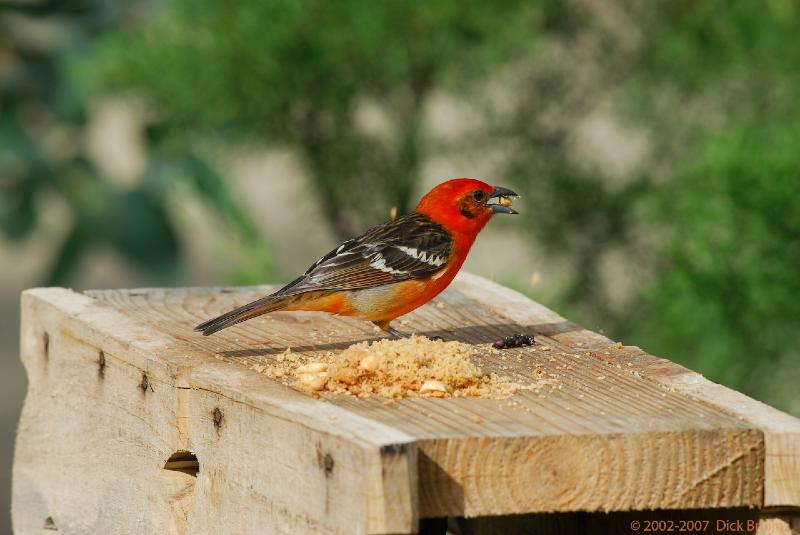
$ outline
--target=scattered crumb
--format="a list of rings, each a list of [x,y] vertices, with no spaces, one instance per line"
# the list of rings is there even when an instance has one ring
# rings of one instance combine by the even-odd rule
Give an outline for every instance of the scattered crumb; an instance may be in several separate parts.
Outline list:
[[[535,378],[539,379],[543,379],[545,377],[545,373],[541,366],[537,365],[533,368],[532,374]]]
[[[435,303],[435,307],[439,309],[442,309],[446,307],[446,306],[443,302],[439,301]]]
[[[624,348],[624,344],[621,342],[616,342],[615,347],[617,349],[622,349]]]
[[[484,421],[478,416],[477,416],[473,418],[473,422],[477,424],[480,424]]]
[[[312,363],[304,355],[295,355],[287,351],[277,357],[275,365],[265,366],[260,371],[276,379],[295,380],[290,384],[299,390],[314,394],[322,391],[351,395],[361,398],[376,396],[387,398],[400,398],[412,396],[433,397],[480,397],[496,399],[508,398],[520,389],[530,387],[514,383],[508,378],[485,372],[474,360],[474,347],[460,342],[435,341],[421,336],[413,336],[406,339],[396,340],[384,339],[372,342],[363,342],[352,345],[338,354],[328,353]]]

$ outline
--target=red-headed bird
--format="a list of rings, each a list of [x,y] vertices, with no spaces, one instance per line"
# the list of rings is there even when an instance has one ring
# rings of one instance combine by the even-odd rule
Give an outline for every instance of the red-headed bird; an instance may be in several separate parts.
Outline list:
[[[194,329],[209,335],[236,324],[267,313],[280,310],[322,311],[371,321],[383,330],[399,337],[405,336],[390,326],[390,322],[428,302],[447,287],[460,269],[477,236],[495,213],[516,214],[509,206],[511,198],[519,196],[507,188],[493,187],[477,179],[459,178],[439,184],[423,197],[413,212],[371,229],[361,236],[347,241],[315,262],[304,274],[274,293],[200,324]]]

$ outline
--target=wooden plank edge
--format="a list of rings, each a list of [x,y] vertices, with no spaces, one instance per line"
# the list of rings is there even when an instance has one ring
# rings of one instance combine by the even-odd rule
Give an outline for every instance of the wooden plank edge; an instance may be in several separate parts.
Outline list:
[[[800,507],[800,419],[794,417],[722,385],[714,383],[700,374],[665,359],[652,356],[636,347],[629,347],[626,353],[642,371],[642,376],[722,410],[763,431],[765,444],[764,507]],[[577,350],[590,350],[613,345],[613,341],[602,335],[584,329],[518,292],[476,275],[463,272],[454,280],[453,288],[468,297],[484,304],[496,313],[522,325],[529,326],[537,332]],[[581,346],[575,345],[579,339]],[[592,355],[601,358],[597,353]]]
[[[241,366],[232,365],[204,355],[187,355],[179,341],[160,333],[119,311],[112,306],[82,294],[63,288],[36,288],[22,292],[22,312],[32,306],[48,306],[64,314],[74,336],[85,339],[102,336],[113,343],[109,353],[122,350],[137,359],[134,364],[147,372],[152,371],[155,379],[182,388],[196,388],[209,390],[259,409],[266,410],[272,415],[296,421],[316,430],[378,446],[414,443],[413,437],[379,422],[355,414],[330,403],[301,394],[258,373]]]

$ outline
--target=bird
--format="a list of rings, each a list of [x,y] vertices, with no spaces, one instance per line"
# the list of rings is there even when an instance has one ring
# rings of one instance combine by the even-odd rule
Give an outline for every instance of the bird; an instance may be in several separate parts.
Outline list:
[[[360,236],[346,241],[311,265],[302,275],[275,292],[197,325],[194,329],[207,336],[252,318],[276,311],[321,311],[370,321],[397,339],[408,336],[391,326],[392,321],[430,301],[448,286],[461,268],[478,234],[495,214],[518,214],[510,205],[519,195],[506,187],[495,187],[475,178],[458,178],[443,182],[424,195],[412,212],[370,229]]]

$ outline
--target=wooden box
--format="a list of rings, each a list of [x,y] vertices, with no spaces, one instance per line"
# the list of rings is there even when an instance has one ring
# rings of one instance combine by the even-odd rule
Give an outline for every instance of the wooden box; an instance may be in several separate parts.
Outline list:
[[[552,380],[552,387],[518,394],[511,400],[457,398],[359,399],[328,394],[316,400],[254,371],[287,348],[307,354],[341,350],[354,342],[379,338],[369,323],[317,313],[277,312],[206,338],[191,330],[198,322],[266,292],[269,288],[159,289],[77,292],[58,288],[34,289],[23,293],[21,355],[30,381],[19,428],[13,473],[13,523],[16,533],[203,533],[334,534],[443,532],[447,516],[453,533],[628,533],[654,519],[707,518],[713,524],[721,519],[751,519],[750,533],[791,533],[800,505],[800,421],[668,361],[587,331],[515,292],[478,277],[463,273],[439,299],[409,315],[404,329],[484,345],[513,332],[536,333],[535,346],[505,351],[493,370],[502,374],[529,374],[535,364]]]

